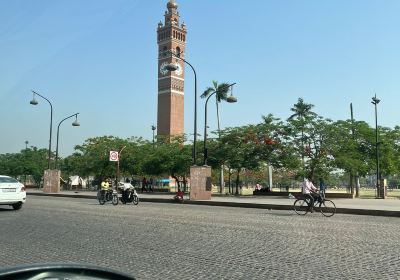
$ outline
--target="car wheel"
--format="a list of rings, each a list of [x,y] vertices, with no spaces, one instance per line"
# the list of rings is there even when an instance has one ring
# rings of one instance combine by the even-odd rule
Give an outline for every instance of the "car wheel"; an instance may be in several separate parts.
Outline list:
[[[13,209],[16,210],[20,210],[22,207],[22,202],[18,202],[18,203],[12,205]]]

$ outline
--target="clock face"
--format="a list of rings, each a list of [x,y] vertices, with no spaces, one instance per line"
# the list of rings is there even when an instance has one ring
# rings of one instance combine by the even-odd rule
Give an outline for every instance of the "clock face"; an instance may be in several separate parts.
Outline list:
[[[163,62],[160,67],[160,72],[163,76],[167,74],[169,71],[165,68],[170,64],[167,62]],[[182,67],[179,63],[175,63],[175,65],[177,68],[178,69],[174,71],[175,74],[179,76],[182,75],[183,72]]]
[[[168,64],[167,62],[163,62],[160,67],[160,73],[163,75],[165,75],[169,72],[166,68]]]
[[[182,71],[182,67],[179,63],[175,63],[176,67],[177,65],[177,71],[176,69],[175,74],[179,76],[182,75],[183,69]]]

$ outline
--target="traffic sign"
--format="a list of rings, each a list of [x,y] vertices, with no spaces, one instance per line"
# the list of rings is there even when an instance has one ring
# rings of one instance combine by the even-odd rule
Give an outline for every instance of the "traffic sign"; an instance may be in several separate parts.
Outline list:
[[[119,160],[119,155],[118,151],[110,151],[109,157],[109,161],[111,161],[118,162]]]

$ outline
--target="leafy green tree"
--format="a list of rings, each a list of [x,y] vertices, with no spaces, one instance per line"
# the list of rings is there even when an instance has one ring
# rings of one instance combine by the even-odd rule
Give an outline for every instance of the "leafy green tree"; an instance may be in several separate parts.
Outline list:
[[[311,120],[314,120],[318,115],[311,110],[314,106],[313,104],[305,103],[303,99],[299,98],[297,103],[293,105],[294,106],[290,109],[293,113],[287,120],[289,124],[292,128],[292,132],[296,135],[295,139],[301,143],[296,145],[298,147],[298,151],[301,156],[303,167],[304,169],[305,147],[305,140],[306,142],[305,135],[306,131],[310,124]],[[297,135],[300,131],[300,137]]]
[[[330,151],[333,158],[335,167],[343,170],[352,175],[358,174],[361,176],[365,176],[373,169],[374,161],[374,144],[373,146],[374,133],[373,129],[365,122],[352,122],[348,120],[346,121],[338,121],[332,124],[330,128],[330,138],[333,140],[330,144]]]
[[[148,150],[148,154],[143,158],[142,170],[144,174],[148,174],[160,176],[170,176],[175,179],[179,188],[182,181],[184,184],[184,192],[186,189],[186,179],[192,162],[191,149],[191,145],[184,145],[185,138],[180,136],[175,137],[167,137],[171,140],[163,142],[158,142],[156,147]]]
[[[117,166],[115,162],[109,162],[109,151],[120,151],[124,147],[129,146],[129,141],[112,136],[103,136],[101,137],[89,138],[81,145],[77,145],[75,148],[75,153],[72,157],[67,159],[68,162],[74,161],[75,166],[73,166],[72,170],[79,170],[78,175],[84,176],[95,175],[101,177],[115,177],[117,169],[116,171]],[[124,159],[124,155],[120,158]]]
[[[228,128],[221,131],[221,137],[220,142],[216,151],[212,151],[214,152],[217,158],[224,158],[226,166],[230,169],[236,170],[236,186],[235,195],[239,194],[239,190],[240,176],[241,172],[245,169],[251,169],[255,170],[259,168],[262,162],[256,148],[253,144],[250,139],[253,132],[254,126],[243,126],[245,127]]]
[[[20,153],[8,154],[4,154],[0,155],[0,174],[5,174],[13,177],[17,177],[23,175],[31,175],[34,180],[36,185],[39,185],[44,173],[44,171],[47,167],[48,159],[48,149],[39,149],[34,147],[22,150]]]

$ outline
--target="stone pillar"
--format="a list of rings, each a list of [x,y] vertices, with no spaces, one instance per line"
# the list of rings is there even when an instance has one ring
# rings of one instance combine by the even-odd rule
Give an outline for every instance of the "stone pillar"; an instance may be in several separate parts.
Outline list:
[[[211,167],[207,166],[192,166],[190,169],[190,200],[211,200],[212,185],[211,178]]]
[[[382,179],[381,178],[380,183],[378,190],[378,197],[382,199],[386,199],[387,197],[387,181],[386,179]]]
[[[56,193],[60,192],[60,177],[61,173],[60,170],[45,170],[44,175],[44,179],[43,192],[48,193]]]

